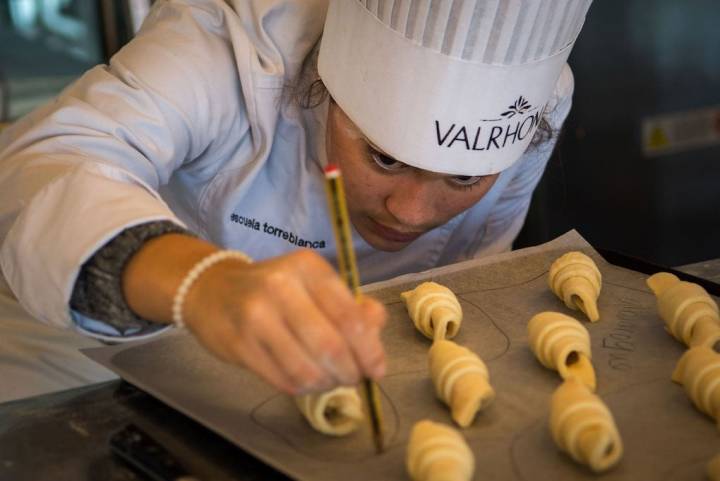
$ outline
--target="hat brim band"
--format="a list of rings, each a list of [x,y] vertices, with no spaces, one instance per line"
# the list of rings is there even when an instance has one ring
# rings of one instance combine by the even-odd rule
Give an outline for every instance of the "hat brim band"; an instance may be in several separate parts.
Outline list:
[[[548,58],[521,65],[491,65],[457,59],[418,45],[384,25],[355,0],[331,1],[321,46],[318,68],[321,77],[332,96],[349,117],[372,142],[397,160],[422,169],[456,175],[489,175],[502,171],[514,163],[528,147],[571,49],[572,43]]]

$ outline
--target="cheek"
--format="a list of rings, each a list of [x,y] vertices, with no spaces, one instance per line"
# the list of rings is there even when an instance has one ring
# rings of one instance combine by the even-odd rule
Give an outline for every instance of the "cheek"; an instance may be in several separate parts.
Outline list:
[[[330,134],[328,145],[328,153],[329,161],[337,164],[342,172],[344,186],[349,210],[351,214],[370,197],[369,191],[373,185],[368,173],[365,147],[361,142],[349,135],[341,126],[335,125]]]
[[[377,205],[387,196],[387,190],[386,186],[387,180],[384,176],[378,174],[369,164],[365,159],[354,159],[351,161],[347,159],[345,168],[341,165],[345,181],[345,187],[348,200],[348,209],[355,212],[366,211],[377,211]]]
[[[459,214],[470,208],[475,203],[474,199],[467,195],[463,195],[456,192],[451,192],[450,194],[440,198],[439,207],[435,209],[440,215],[438,220],[436,222],[444,223]]]
[[[377,190],[377,185],[372,177],[368,163],[364,157],[365,151],[357,145],[347,144],[342,151],[343,155],[338,155],[335,160],[339,166],[342,173],[349,214],[354,218],[362,211],[367,210],[368,204],[372,203],[375,199],[379,198],[379,193]]]
[[[482,185],[478,185],[471,189],[463,190],[458,190],[448,187],[451,190],[445,200],[447,208],[446,211],[447,217],[450,218],[470,208],[483,199],[492,187],[497,179],[498,175],[494,175],[489,179],[482,181]]]

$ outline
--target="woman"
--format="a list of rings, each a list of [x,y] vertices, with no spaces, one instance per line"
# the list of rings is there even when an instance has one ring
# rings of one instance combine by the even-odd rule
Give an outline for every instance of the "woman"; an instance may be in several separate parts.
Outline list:
[[[96,339],[117,341],[157,334],[173,321],[184,323],[208,350],[226,361],[244,365],[281,390],[296,393],[355,383],[362,376],[381,377],[385,369],[380,333],[386,315],[380,303],[368,298],[357,304],[330,264],[335,250],[323,193],[322,168],[331,160],[343,170],[360,274],[364,283],[509,249],[523,222],[533,190],[552,150],[555,138],[542,133],[559,129],[569,110],[573,79],[565,63],[591,0],[563,2],[478,0],[473,2],[372,1],[322,1],[258,0],[157,2],[139,35],[106,65],[92,69],[49,104],[17,123],[0,140],[0,267],[12,293],[31,316],[52,327],[71,328]],[[57,377],[62,367],[77,373],[88,366],[73,349],[86,342],[63,334],[58,361],[41,365],[23,351],[3,362],[4,378],[17,378],[15,396],[49,389],[42,384]],[[4,322],[5,338],[27,343],[26,331],[51,340],[57,331],[43,331],[29,322]],[[255,262],[251,263],[238,254],[214,254],[221,249],[241,250]],[[93,372],[66,385],[98,379]],[[314,99],[303,107],[295,98]]]

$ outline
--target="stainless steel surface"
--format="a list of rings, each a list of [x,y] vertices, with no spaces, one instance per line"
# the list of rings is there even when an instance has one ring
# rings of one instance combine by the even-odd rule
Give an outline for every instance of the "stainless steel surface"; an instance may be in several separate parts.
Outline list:
[[[144,481],[135,471],[110,453],[109,436],[128,423],[136,424],[156,439],[191,471],[202,479],[216,481],[284,481],[289,479],[238,448],[139,390],[120,380],[81,388],[0,404],[0,481]]]
[[[720,258],[680,266],[676,268],[682,271],[711,281],[720,283]]]

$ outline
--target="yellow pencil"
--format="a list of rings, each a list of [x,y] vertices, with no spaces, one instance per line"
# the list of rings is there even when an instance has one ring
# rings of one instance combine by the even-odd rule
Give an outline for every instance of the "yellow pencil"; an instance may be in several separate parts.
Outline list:
[[[351,236],[350,225],[341,174],[337,166],[330,164],[324,170],[327,199],[337,246],[337,257],[340,274],[357,299],[361,297],[355,254]],[[383,433],[382,412],[378,388],[376,384],[369,378],[364,378],[362,384],[367,404],[376,451],[380,454],[383,450]]]

